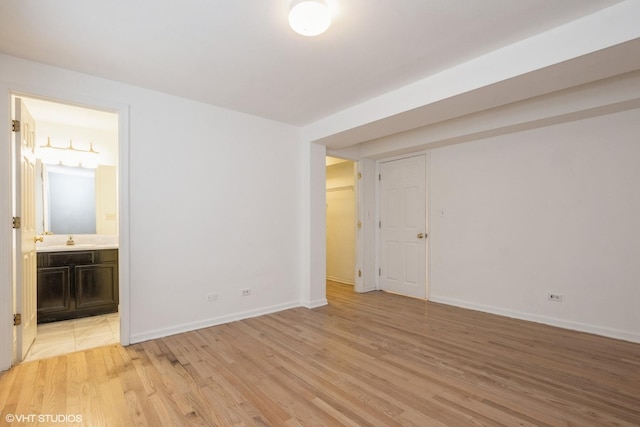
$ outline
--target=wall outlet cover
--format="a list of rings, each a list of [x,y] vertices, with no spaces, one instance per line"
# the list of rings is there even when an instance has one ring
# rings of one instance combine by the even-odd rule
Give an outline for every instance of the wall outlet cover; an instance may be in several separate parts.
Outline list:
[[[562,302],[563,296],[560,294],[549,293],[548,296],[548,300],[558,302]]]

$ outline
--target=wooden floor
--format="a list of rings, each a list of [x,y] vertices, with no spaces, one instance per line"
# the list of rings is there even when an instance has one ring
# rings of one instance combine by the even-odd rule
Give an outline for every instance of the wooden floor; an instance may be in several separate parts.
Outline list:
[[[383,293],[354,294],[350,286],[328,283],[329,306],[311,310],[301,308],[128,346],[113,346],[22,364],[0,375],[0,425],[9,425],[6,415],[62,414],[82,417],[82,426],[280,425],[285,426],[435,426],[492,425],[579,426],[640,425],[640,345]],[[17,421],[13,425],[36,425]]]

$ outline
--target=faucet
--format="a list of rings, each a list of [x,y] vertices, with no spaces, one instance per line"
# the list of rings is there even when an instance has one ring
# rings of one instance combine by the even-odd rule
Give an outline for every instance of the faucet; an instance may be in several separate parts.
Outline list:
[[[66,243],[66,245],[75,245],[75,241],[73,240],[73,236],[70,235]]]

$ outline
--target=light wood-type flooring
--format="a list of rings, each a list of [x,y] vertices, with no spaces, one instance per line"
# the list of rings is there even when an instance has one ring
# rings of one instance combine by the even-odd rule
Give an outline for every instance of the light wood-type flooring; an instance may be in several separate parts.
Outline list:
[[[123,347],[115,345],[22,364],[0,375],[0,425],[7,425],[7,416],[61,414],[82,419],[82,426],[174,426],[191,425],[214,426],[443,426],[489,425],[580,426],[640,426],[640,345],[379,292],[355,294],[349,286],[328,283],[328,306],[311,310],[300,308]],[[37,424],[33,422],[13,422],[21,426]],[[42,424],[60,426],[66,423]]]

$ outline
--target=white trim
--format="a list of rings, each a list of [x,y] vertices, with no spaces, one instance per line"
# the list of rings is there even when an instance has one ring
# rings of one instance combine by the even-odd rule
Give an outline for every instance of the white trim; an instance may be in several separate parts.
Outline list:
[[[443,297],[432,297],[430,301],[462,308],[474,310],[521,320],[529,321],[572,330],[589,333],[611,338],[640,343],[640,334],[635,332],[603,327],[584,323],[565,320],[546,316],[542,316],[530,313],[504,309],[497,307],[484,305],[462,300]]]
[[[130,204],[129,185],[130,133],[130,111],[128,105],[124,105],[119,108],[118,137],[118,218],[119,222],[118,226],[119,246],[118,256],[119,282],[120,343],[125,346],[130,344],[130,321],[131,317],[130,300],[130,223],[129,208]]]
[[[363,165],[360,160],[353,160],[354,169],[355,215],[354,221],[355,237],[355,247],[353,277],[352,284],[355,292],[362,292],[364,285],[364,233],[364,209],[363,186],[362,181],[364,174],[362,173]],[[357,226],[360,222],[360,227]]]
[[[355,286],[353,280],[343,278],[339,278],[334,276],[327,275],[326,280],[335,282],[347,285],[354,286]]]
[[[326,298],[322,298],[324,299],[319,299],[312,301],[302,303],[302,306],[308,309],[312,309],[328,305],[328,302]]]
[[[13,199],[12,192],[13,179],[12,178],[11,131],[9,123],[11,122],[11,92],[7,86],[0,85],[0,117],[4,118],[0,122],[0,224],[3,224],[0,228],[0,371],[10,369],[12,361],[13,337],[13,326],[12,317],[13,313],[12,264],[13,250],[12,246],[13,236],[13,231],[11,227]]]
[[[381,289],[380,282],[381,256],[380,258],[381,248],[381,234],[379,225],[381,220],[380,185],[380,181],[379,177],[380,173],[380,166],[381,160],[376,160],[374,168],[374,198],[375,196],[374,205],[374,243],[375,247],[374,256],[374,274],[373,287],[376,291]]]
[[[430,300],[431,290],[431,240],[432,242],[431,233],[431,166],[431,151],[429,150],[424,151],[425,157],[425,178],[426,182],[425,185],[426,195],[425,200],[426,206],[426,232],[426,251],[425,255],[426,259],[425,261],[426,275],[426,293],[425,297],[428,302]]]
[[[131,335],[131,343],[137,343],[153,339],[161,338],[172,335],[196,330],[251,318],[274,313],[289,309],[301,307],[300,301],[291,301],[291,302],[275,305],[254,310],[250,310],[242,312],[207,319],[195,322],[184,323],[179,325],[151,330],[143,333]]]

